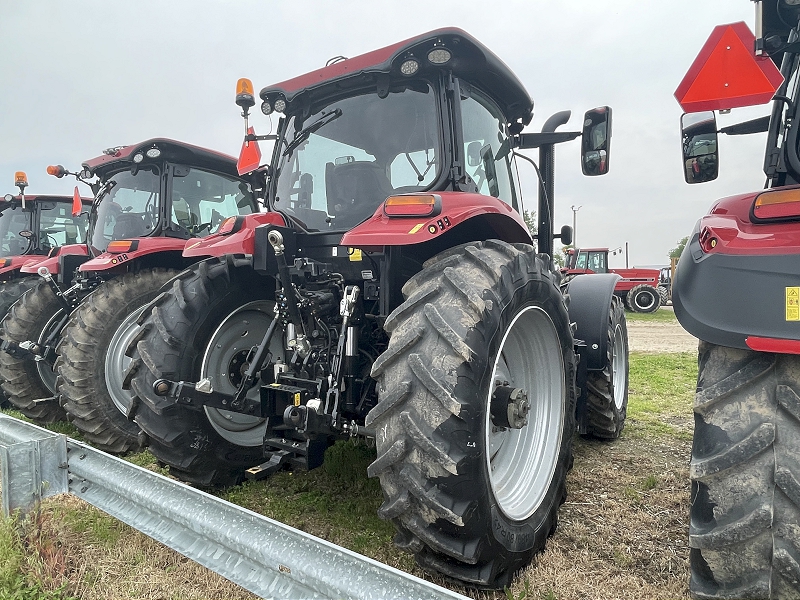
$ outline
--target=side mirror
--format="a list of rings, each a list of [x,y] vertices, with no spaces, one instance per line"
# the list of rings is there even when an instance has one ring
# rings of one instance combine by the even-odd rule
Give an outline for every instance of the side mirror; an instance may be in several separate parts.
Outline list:
[[[589,176],[595,176],[602,175],[608,172],[609,164],[611,133],[611,120],[612,112],[610,107],[604,106],[590,110],[585,113],[582,132],[581,162],[583,174]]]
[[[684,176],[687,183],[692,184],[712,181],[718,177],[718,133],[714,111],[704,111],[696,113],[686,113],[681,116],[682,149],[684,169]]]

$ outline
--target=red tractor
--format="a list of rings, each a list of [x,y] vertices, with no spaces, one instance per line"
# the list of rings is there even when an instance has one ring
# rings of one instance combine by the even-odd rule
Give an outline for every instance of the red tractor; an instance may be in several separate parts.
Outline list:
[[[695,427],[691,461],[690,588],[695,598],[800,598],[800,300],[800,88],[797,84],[800,67],[800,4],[793,0],[767,0],[757,3],[756,37],[741,23],[717,27],[676,94],[687,109],[700,111],[682,115],[683,171],[688,184],[716,179],[718,171],[718,133],[738,134],[766,132],[765,189],[718,200],[697,223],[679,261],[671,287],[676,316],[684,328],[700,340],[698,381],[694,407]],[[745,90],[761,91],[771,79],[776,86],[771,115],[719,129],[713,112],[760,101],[746,98]]]
[[[657,269],[643,269],[639,268],[613,269],[608,268],[608,248],[583,248],[578,250],[568,249],[566,267],[562,270],[568,279],[576,275],[595,273],[615,273],[621,277],[616,284],[614,292],[621,300],[625,302],[631,311],[645,313],[655,312],[662,304],[663,296],[659,289],[661,272]]]
[[[28,184],[25,172],[16,172],[15,181],[21,192],[17,195],[6,194],[0,205],[0,318],[5,315],[9,308],[28,289],[37,283],[38,277],[26,277],[23,266],[57,253],[62,246],[85,242],[87,225],[86,217],[80,215],[82,209],[90,205],[91,199],[77,199],[77,212],[75,208],[76,198],[72,196],[34,195],[23,193]]]
[[[113,148],[85,163],[77,178],[90,184],[94,192],[86,250],[77,254],[63,254],[33,268],[45,276],[27,293],[2,322],[5,353],[0,353],[0,376],[10,400],[24,414],[41,421],[63,418],[65,410],[73,424],[94,444],[107,451],[122,452],[139,447],[139,427],[125,416],[130,409],[130,396],[122,387],[122,375],[128,360],[123,352],[138,330],[137,318],[146,304],[152,300],[164,284],[198,258],[184,258],[182,252],[188,241],[196,241],[219,227],[227,217],[258,212],[257,195],[264,193],[264,172],[239,177],[235,158],[181,142],[159,138],[128,146]],[[52,173],[61,177],[69,172],[58,166]]]
[[[396,544],[414,555],[422,567],[477,587],[503,588],[555,530],[576,429],[603,438],[617,438],[624,424],[627,399],[627,335],[623,308],[613,293],[616,274],[585,275],[565,284],[552,259],[554,237],[569,244],[572,229],[553,235],[554,145],[581,137],[583,173],[601,176],[608,168],[611,114],[607,106],[587,112],[582,132],[556,132],[569,118],[568,110],[552,116],[539,134],[521,132],[532,119],[533,102],[520,81],[494,53],[462,30],[449,28],[427,33],[262,89],[261,111],[279,116],[267,195],[272,222],[254,227],[251,250],[227,240],[249,227],[245,216],[197,246],[228,245],[228,256],[203,261],[183,272],[149,308],[129,349],[132,360],[125,379],[134,394],[130,412],[145,433],[151,452],[179,478],[203,486],[227,485],[287,468],[319,467],[331,442],[352,437],[374,440],[378,453],[367,474],[380,479],[386,501],[378,512],[397,526]],[[515,162],[521,148],[539,148],[540,189],[537,248],[523,219]],[[252,84],[242,80],[236,97],[246,119],[255,101]],[[240,164],[258,165],[258,160],[244,160],[260,138],[249,132]]]

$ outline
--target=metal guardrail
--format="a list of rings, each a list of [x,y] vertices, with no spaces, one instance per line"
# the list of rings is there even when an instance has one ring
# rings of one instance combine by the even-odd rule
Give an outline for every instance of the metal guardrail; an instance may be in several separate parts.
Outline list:
[[[44,497],[69,492],[263,598],[349,598],[466,599],[461,595],[240,507],[221,499],[37,426],[0,414],[0,490],[4,515],[16,509],[26,510]]]

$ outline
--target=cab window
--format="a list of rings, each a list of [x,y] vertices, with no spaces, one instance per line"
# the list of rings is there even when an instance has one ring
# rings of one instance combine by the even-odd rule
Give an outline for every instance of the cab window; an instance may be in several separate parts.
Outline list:
[[[461,97],[461,113],[463,132],[464,153],[467,173],[472,178],[481,194],[493,196],[517,209],[517,201],[512,178],[512,153],[505,120],[497,107],[475,91],[470,91],[468,97]]]
[[[171,221],[182,229],[189,232],[192,236],[203,237],[216,230],[224,219],[231,216],[250,214],[257,211],[256,201],[250,188],[246,183],[239,180],[199,169],[182,166],[176,166],[173,171],[171,202]]]

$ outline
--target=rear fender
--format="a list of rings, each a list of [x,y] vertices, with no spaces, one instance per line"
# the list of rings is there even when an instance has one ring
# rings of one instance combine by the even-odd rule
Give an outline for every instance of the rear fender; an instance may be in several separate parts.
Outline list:
[[[131,249],[125,252],[105,252],[81,265],[80,272],[95,272],[112,271],[119,272],[128,268],[128,264],[144,257],[158,253],[167,252],[180,254],[187,242],[184,238],[155,237],[151,238],[139,238],[131,240],[132,244]]]
[[[34,274],[38,274],[39,268],[46,267],[51,275],[58,275],[61,271],[61,264],[63,261],[62,257],[69,256],[84,256],[88,257],[88,251],[85,244],[69,244],[71,245],[59,246],[49,257],[33,257],[36,259],[27,261],[21,269],[21,273]]]
[[[246,254],[253,255],[255,248],[254,232],[256,227],[267,224],[282,226],[287,225],[281,213],[270,212],[238,216],[230,233],[223,234],[215,233],[201,239],[188,240],[183,251],[183,257],[218,257],[233,254]]]
[[[604,369],[607,357],[609,313],[615,286],[620,277],[616,273],[602,274],[582,275],[571,280],[566,288],[570,299],[568,309],[570,322],[576,324],[575,339],[586,344],[576,347],[581,359],[581,366],[585,365],[588,371]]]
[[[42,255],[19,255],[0,259],[0,279],[6,280],[12,277],[15,272],[20,270],[25,264],[47,258]]]
[[[346,233],[342,238],[341,245],[359,248],[387,246],[401,246],[421,244],[431,242],[469,224],[484,230],[468,236],[468,242],[489,239],[500,239],[512,243],[518,242],[532,244],[532,239],[525,223],[519,213],[510,206],[496,198],[475,193],[461,192],[438,192],[434,194],[438,201],[434,213],[427,217],[388,217],[384,212],[382,204],[369,219]]]
[[[676,317],[685,330],[697,338],[718,345],[745,349],[783,353],[800,354],[800,306],[797,302],[800,291],[800,257],[797,246],[786,245],[781,254],[774,253],[772,248],[754,248],[750,254],[739,253],[739,248],[732,249],[720,242],[709,252],[702,250],[700,233],[706,226],[703,219],[695,228],[680,258],[672,284],[672,298]]]

